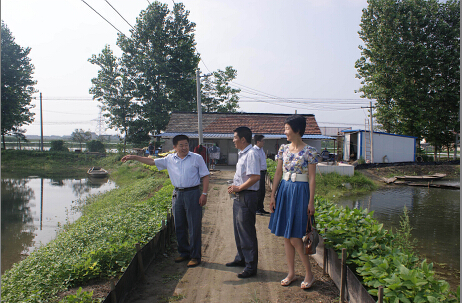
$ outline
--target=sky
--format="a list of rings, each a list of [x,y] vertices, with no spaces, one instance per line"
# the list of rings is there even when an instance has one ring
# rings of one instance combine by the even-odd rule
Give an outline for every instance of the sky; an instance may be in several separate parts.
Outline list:
[[[195,38],[201,59],[199,66],[202,75],[231,66],[238,71],[232,87],[241,89],[239,107],[240,111],[252,113],[285,113],[314,114],[320,127],[350,127],[362,130],[369,113],[366,108],[371,100],[360,98],[361,93],[355,93],[362,85],[356,77],[355,61],[361,56],[358,46],[363,44],[359,36],[362,9],[367,7],[367,0],[288,0],[284,1],[268,0],[186,0],[182,2],[190,13],[189,20],[196,24]],[[43,136],[57,135],[70,135],[76,128],[99,133],[101,125],[98,121],[100,112],[98,101],[94,101],[89,93],[92,78],[97,76],[98,68],[88,62],[88,58],[101,52],[105,45],[110,45],[116,56],[121,57],[121,52],[116,44],[118,32],[115,27],[129,37],[130,25],[134,26],[141,11],[146,9],[151,0],[21,0],[2,0],[1,5],[1,17],[21,47],[31,47],[30,60],[35,67],[34,78],[37,82],[35,88],[42,93]],[[40,135],[40,93],[35,93],[33,103],[37,106],[31,111],[36,113],[35,120],[31,125],[23,127],[28,135]],[[104,134],[118,134],[117,130],[103,128]],[[171,10],[174,2],[170,0],[165,2]],[[108,2],[122,15],[124,20],[111,8]],[[114,27],[97,14],[94,10],[108,20]]]

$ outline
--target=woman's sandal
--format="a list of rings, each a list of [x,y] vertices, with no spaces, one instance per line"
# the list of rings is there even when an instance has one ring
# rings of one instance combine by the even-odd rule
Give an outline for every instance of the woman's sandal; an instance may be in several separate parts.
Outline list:
[[[289,286],[292,282],[296,280],[297,278],[295,275],[293,278],[289,280],[287,277],[285,279],[281,280],[281,286]]]
[[[303,281],[301,284],[301,289],[308,289],[312,286],[315,281],[315,278],[314,275],[312,281],[308,283]]]

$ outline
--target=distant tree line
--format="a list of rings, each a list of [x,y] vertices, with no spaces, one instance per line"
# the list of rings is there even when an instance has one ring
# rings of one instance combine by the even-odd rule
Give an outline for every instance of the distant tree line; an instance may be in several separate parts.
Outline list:
[[[435,147],[435,160],[437,151],[443,146],[451,146],[454,141],[455,133],[459,133],[460,83],[460,1],[450,0],[440,3],[434,0],[368,0],[368,7],[363,10],[359,34],[364,43],[360,48],[362,57],[356,61],[357,75],[362,85],[358,92],[363,93],[362,97],[376,100],[376,120],[386,132],[415,136],[420,140],[424,138]]]

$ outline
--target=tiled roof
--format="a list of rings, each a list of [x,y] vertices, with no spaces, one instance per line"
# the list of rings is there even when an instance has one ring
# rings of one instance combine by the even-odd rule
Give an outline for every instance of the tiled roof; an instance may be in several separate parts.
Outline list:
[[[254,134],[284,134],[284,120],[291,114],[272,114],[250,113],[202,113],[202,127],[204,133],[233,133],[233,130],[240,126],[248,126]],[[198,122],[197,113],[173,113],[165,131],[169,133],[178,132],[197,132],[198,126]],[[307,119],[307,124],[305,134],[318,135],[322,134],[313,115],[302,115]]]

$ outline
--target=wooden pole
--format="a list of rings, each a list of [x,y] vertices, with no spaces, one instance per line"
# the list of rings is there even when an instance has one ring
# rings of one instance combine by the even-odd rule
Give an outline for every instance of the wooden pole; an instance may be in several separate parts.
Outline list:
[[[341,278],[340,297],[340,303],[343,303],[345,300],[345,296],[346,288],[345,290],[346,278],[346,248],[342,248],[341,270]]]
[[[113,303],[117,303],[117,299],[115,291],[115,284],[114,279],[111,279],[110,281],[111,297],[111,302]]]
[[[139,265],[140,276],[141,280],[144,280],[145,275],[144,272],[144,268],[142,256],[140,250],[141,252],[141,248],[140,243],[136,243],[135,246],[137,251],[138,267]]]
[[[324,241],[324,247],[323,264],[323,274],[325,275],[327,274],[327,270],[328,254],[328,248],[327,250],[326,246]],[[327,232],[327,228],[325,228],[325,235]]]
[[[383,303],[383,286],[379,286],[378,293],[378,303]]]
[[[165,252],[166,242],[166,235],[165,224],[165,220],[162,220],[162,226],[161,230],[162,234],[161,242],[162,252],[163,253]]]

